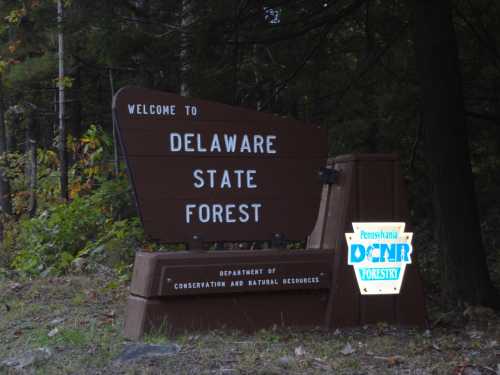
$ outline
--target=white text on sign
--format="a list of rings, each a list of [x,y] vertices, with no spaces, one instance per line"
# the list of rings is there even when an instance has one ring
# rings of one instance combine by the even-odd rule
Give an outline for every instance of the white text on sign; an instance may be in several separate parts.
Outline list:
[[[169,143],[168,150],[173,153],[181,152],[188,153],[234,153],[257,154],[277,154],[277,137],[273,134],[223,134],[214,133],[205,138],[202,133],[185,133],[171,132],[168,139]],[[185,224],[203,224],[261,223],[263,204],[259,202],[251,202],[209,203],[192,203],[185,204]],[[233,189],[258,189],[256,176],[258,171],[254,169],[203,169],[197,168],[192,171],[192,186],[198,189],[228,190]]]
[[[235,134],[221,134],[213,133],[208,139],[204,139],[203,134],[199,133],[182,133],[172,132],[169,137],[169,152],[176,152],[221,153],[235,153],[258,154],[276,154],[276,135],[267,135],[255,134],[251,135],[245,134],[241,135]]]

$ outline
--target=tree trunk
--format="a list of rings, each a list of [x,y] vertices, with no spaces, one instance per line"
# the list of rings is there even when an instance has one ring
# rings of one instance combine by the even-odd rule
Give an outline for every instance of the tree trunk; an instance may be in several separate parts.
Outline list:
[[[456,38],[452,18],[450,0],[416,0],[414,4],[415,8],[415,40],[417,73],[420,85],[426,158],[433,187],[433,195],[437,238],[443,262],[442,279],[442,292],[445,300],[454,305],[463,303],[488,305],[499,308],[500,300],[490,281],[482,241],[471,167],[463,97]]]
[[[368,153],[377,153],[379,150],[379,130],[376,107],[374,103],[374,91],[373,86],[369,86],[363,89],[362,100],[365,106],[371,114],[365,140],[365,146]],[[372,57],[375,53],[375,41],[373,15],[374,9],[372,0],[367,0],[365,7],[365,47],[359,62],[358,70],[361,70],[363,65],[369,64],[372,59]]]
[[[119,174],[119,160],[118,147],[117,126],[116,122],[115,113],[112,108],[115,92],[113,74],[113,70],[111,67],[108,69],[110,86],[111,98],[111,103],[110,108],[111,106],[112,124],[113,147],[114,163],[114,172],[116,176]]]
[[[35,120],[36,113],[32,111],[27,112],[28,116],[26,127],[26,146],[28,187],[29,191],[28,212],[29,217],[33,217],[36,214],[37,204],[36,185],[37,181],[37,161],[36,146],[37,144],[35,135],[36,119]]]
[[[66,144],[67,133],[64,116],[64,53],[63,36],[62,23],[63,11],[62,0],[58,0],[57,6],[58,24],[59,29],[58,34],[58,50],[59,70],[58,74],[59,108],[58,114],[59,124],[59,139],[58,150],[60,166],[60,186],[61,190],[60,195],[63,200],[68,200],[68,156]]]
[[[255,86],[254,90],[255,103],[255,107],[257,111],[261,111],[263,103],[262,100],[263,96],[262,87],[263,79],[262,75],[260,71],[261,67],[261,62],[260,49],[258,45],[254,43],[253,48],[253,55],[252,53],[253,63],[254,82]]]
[[[78,140],[82,135],[82,106],[81,89],[82,85],[81,72],[81,67],[78,65],[74,67],[74,78],[71,90],[72,94],[71,113],[71,132],[74,137]]]
[[[6,168],[6,156],[7,152],[5,118],[5,111],[3,99],[3,93],[1,85],[0,88],[0,215],[6,214],[7,215],[12,215],[12,208],[10,196],[10,184],[5,172]]]
[[[194,22],[194,17],[192,9],[194,0],[182,0],[181,11],[181,20],[180,49],[179,55],[180,67],[180,96],[191,96],[191,73],[192,65],[191,60],[192,56],[191,51],[191,39],[188,33],[188,28]]]

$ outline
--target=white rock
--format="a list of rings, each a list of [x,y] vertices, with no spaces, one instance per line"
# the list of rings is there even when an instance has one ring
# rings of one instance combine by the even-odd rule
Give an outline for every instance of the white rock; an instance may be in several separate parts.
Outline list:
[[[345,356],[353,354],[355,351],[356,350],[352,347],[350,343],[347,343],[344,348],[339,352]]]
[[[54,328],[50,331],[49,331],[47,335],[49,336],[47,337],[52,337],[56,335],[57,333],[58,335],[59,329],[57,328],[58,327]]]
[[[306,353],[305,349],[301,346],[299,346],[295,348],[294,352],[296,356],[304,356]]]
[[[17,370],[21,370],[27,367],[48,359],[53,355],[50,349],[45,347],[42,347],[23,353],[17,357],[10,358],[2,362],[2,365],[7,366],[5,367],[13,368]]]

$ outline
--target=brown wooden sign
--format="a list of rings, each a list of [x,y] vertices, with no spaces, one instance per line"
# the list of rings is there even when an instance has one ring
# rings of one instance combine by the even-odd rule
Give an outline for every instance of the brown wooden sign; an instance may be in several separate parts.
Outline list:
[[[397,155],[370,155],[343,155],[329,161],[329,168],[337,172],[336,184],[324,186],[317,224],[309,239],[307,249],[295,250],[221,251],[196,252],[192,251],[154,253],[139,252],[136,256],[125,323],[125,337],[138,339],[145,333],[162,329],[167,333],[227,327],[252,331],[279,326],[300,326],[305,327],[324,326],[330,329],[383,322],[414,326],[426,325],[425,299],[416,263],[408,264],[400,295],[360,295],[353,267],[348,264],[348,251],[345,233],[352,232],[352,222],[368,222],[393,221],[409,223],[409,212],[405,185]]]
[[[153,239],[165,242],[192,242],[194,237],[204,241],[269,240],[276,233],[288,240],[303,240],[310,234],[317,219],[322,184],[319,178],[319,171],[326,164],[327,146],[326,131],[316,126],[253,111],[146,89],[129,87],[120,90],[113,99],[120,138],[134,187],[138,207],[146,234]]]

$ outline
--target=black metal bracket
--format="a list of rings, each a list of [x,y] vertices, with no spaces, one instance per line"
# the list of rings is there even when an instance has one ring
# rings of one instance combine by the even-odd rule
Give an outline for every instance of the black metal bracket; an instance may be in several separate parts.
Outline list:
[[[271,241],[271,248],[276,249],[285,249],[286,247],[286,240],[284,234],[280,233],[273,233]]]
[[[197,251],[203,250],[203,240],[202,236],[198,234],[193,234],[187,244],[188,246],[188,250],[199,250]]]
[[[318,173],[322,184],[333,185],[331,184],[336,184],[338,180],[339,172],[332,167],[324,167],[320,169]]]

